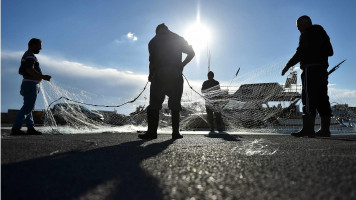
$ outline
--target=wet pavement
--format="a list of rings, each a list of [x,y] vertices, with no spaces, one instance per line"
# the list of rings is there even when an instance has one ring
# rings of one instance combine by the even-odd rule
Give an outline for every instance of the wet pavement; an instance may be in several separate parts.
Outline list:
[[[1,187],[2,199],[356,199],[356,135],[334,135],[330,138],[295,138],[287,135],[259,134],[206,134],[209,132],[198,132],[201,134],[186,134],[181,140],[171,140],[170,134],[160,134],[156,140],[139,140],[136,133],[113,133],[24,136],[7,136],[2,129],[1,150]]]

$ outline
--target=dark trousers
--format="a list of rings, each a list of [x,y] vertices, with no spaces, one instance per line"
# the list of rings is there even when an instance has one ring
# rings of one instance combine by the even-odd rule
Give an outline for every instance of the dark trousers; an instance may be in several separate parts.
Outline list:
[[[213,110],[206,106],[207,117],[208,119],[208,123],[210,127],[210,128],[214,128],[214,114],[216,119],[217,128],[220,129],[222,128],[222,124],[221,113],[217,112],[214,112]]]
[[[150,89],[150,99],[149,103],[148,110],[160,110],[164,101],[166,94],[169,98],[168,101],[168,105],[169,109],[173,110],[177,110],[182,111],[181,103],[181,99],[183,92],[183,77],[173,70],[166,70],[166,72],[161,72],[156,74],[151,82]]]
[[[331,110],[328,93],[328,75],[327,68],[323,66],[309,65],[310,66],[305,66],[301,76],[302,82],[302,92],[303,114],[306,115],[311,115],[315,116],[317,110],[320,116],[331,116]]]

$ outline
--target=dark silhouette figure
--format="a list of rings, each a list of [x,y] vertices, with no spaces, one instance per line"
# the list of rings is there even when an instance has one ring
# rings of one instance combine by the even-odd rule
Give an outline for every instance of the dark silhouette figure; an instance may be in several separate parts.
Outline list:
[[[172,136],[173,139],[178,139],[183,137],[179,132],[180,111],[182,110],[181,103],[181,99],[183,91],[183,80],[182,73],[185,66],[192,60],[195,55],[193,48],[185,41],[185,39],[170,31],[165,24],[159,24],[156,29],[156,36],[150,41],[148,46],[150,55],[149,58],[150,63],[149,68],[149,76],[148,78],[151,83],[150,90],[150,99],[147,111],[148,131],[144,134],[140,134],[138,137],[142,139],[153,139],[157,138],[157,131],[159,120],[159,111],[161,108],[166,95],[169,97],[168,106],[170,108],[172,116],[172,127],[173,131]],[[182,63],[182,53],[188,54]]]
[[[21,130],[23,120],[25,120],[28,129],[26,134],[33,135],[41,135],[42,133],[34,129],[34,123],[32,113],[35,107],[37,96],[40,90],[40,82],[43,80],[50,81],[51,76],[47,75],[43,75],[38,61],[35,55],[39,53],[42,48],[42,41],[36,38],[32,38],[28,44],[28,49],[22,57],[21,61],[21,65],[19,69],[19,74],[23,76],[23,81],[22,81],[20,94],[24,97],[24,101],[23,105],[18,114],[12,127],[12,135],[25,135],[26,133]]]
[[[326,137],[330,137],[330,131],[329,129],[330,125],[331,109],[327,90],[328,80],[328,74],[327,70],[328,66],[328,57],[333,55],[333,49],[329,37],[321,25],[313,25],[311,19],[305,15],[297,19],[297,27],[301,34],[299,40],[299,45],[294,56],[289,61],[283,69],[282,74],[283,75],[287,72],[289,68],[300,62],[300,66],[303,71],[301,75],[302,81],[302,92],[303,114],[303,127],[301,131],[290,134],[293,136],[300,137],[307,136],[312,137],[317,136]],[[321,117],[321,129],[315,133],[314,130],[316,112],[317,110]]]
[[[202,86],[201,90],[205,97],[212,101],[216,99],[219,94],[220,88],[219,82],[214,79],[214,73],[210,70],[207,76],[208,76],[208,80],[205,81]],[[214,102],[206,102],[206,109],[209,127],[211,132],[214,132],[214,114],[216,121],[217,129],[219,132],[223,131],[223,128],[221,114],[216,108],[219,106],[215,105],[214,106]]]

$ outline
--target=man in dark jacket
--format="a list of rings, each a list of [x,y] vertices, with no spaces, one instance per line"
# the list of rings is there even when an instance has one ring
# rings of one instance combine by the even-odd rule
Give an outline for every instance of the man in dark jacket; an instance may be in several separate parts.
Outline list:
[[[24,54],[21,61],[21,65],[19,69],[19,74],[23,76],[20,93],[24,99],[23,105],[18,114],[12,127],[12,135],[26,135],[26,133],[21,130],[23,120],[25,120],[27,128],[27,134],[32,135],[41,135],[41,132],[34,129],[34,123],[32,113],[35,107],[37,96],[40,90],[40,82],[43,80],[50,81],[51,76],[47,75],[43,75],[38,61],[35,55],[39,53],[42,48],[42,41],[36,38],[32,38],[28,44],[28,50]]]
[[[283,75],[287,72],[289,68],[300,62],[300,67],[303,71],[301,76],[302,80],[302,92],[303,114],[303,127],[301,131],[290,134],[293,136],[300,137],[307,136],[312,137],[316,136],[325,137],[330,137],[330,129],[329,131],[330,123],[331,111],[328,93],[328,74],[327,70],[328,66],[328,57],[333,55],[333,49],[329,37],[321,25],[313,25],[311,19],[305,15],[298,18],[297,23],[298,29],[301,33],[299,40],[299,45],[294,56],[289,61],[283,69],[282,74]],[[316,112],[317,110],[321,117],[321,129],[315,133],[314,130]]]
[[[214,102],[219,95],[220,87],[219,82],[214,79],[214,73],[211,71],[209,71],[208,76],[208,80],[205,81],[202,86],[201,90],[202,92],[209,101],[206,101],[206,109],[208,121],[208,123],[210,127],[210,131],[214,133],[214,114],[216,119],[216,123],[218,131],[222,131],[222,123],[221,114],[218,110],[218,105],[214,106]]]
[[[188,44],[184,38],[170,31],[165,24],[159,24],[156,29],[156,36],[150,41],[148,46],[150,55],[149,58],[150,63],[149,68],[149,81],[151,82],[150,91],[150,101],[147,110],[148,131],[144,134],[140,134],[138,137],[142,139],[153,139],[157,138],[157,131],[159,119],[159,111],[161,108],[166,95],[169,97],[168,106],[171,110],[172,120],[172,130],[173,128],[172,137],[174,139],[178,139],[183,137],[179,132],[180,111],[182,110],[181,103],[181,99],[183,91],[183,80],[182,73],[185,66],[192,60],[195,55],[193,48]],[[188,54],[182,63],[182,53]]]

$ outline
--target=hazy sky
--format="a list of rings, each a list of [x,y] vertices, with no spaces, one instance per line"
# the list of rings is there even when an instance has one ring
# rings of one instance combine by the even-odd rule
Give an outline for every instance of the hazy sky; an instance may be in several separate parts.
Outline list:
[[[285,77],[279,76],[284,65],[293,54],[298,44],[299,32],[294,21],[301,15],[309,15],[314,23],[322,25],[329,35],[335,52],[334,56],[328,59],[331,67],[344,59],[348,60],[329,79],[331,90],[350,103],[356,105],[355,65],[356,38],[356,1],[311,0],[243,0],[219,1],[207,0],[203,1],[183,0],[172,1],[162,0],[151,1],[87,0],[65,0],[59,1],[37,0],[27,1],[21,0],[1,0],[1,99],[2,113],[10,108],[19,109],[23,100],[19,93],[21,78],[17,73],[21,57],[27,46],[29,39],[36,37],[43,41],[43,48],[38,57],[44,73],[52,75],[54,82],[90,92],[127,99],[134,96],[146,83],[148,72],[148,55],[147,44],[154,35],[156,26],[163,22],[174,32],[187,38],[192,36],[186,30],[200,18],[200,22],[210,31],[209,48],[211,55],[211,68],[215,73],[215,78],[223,84],[230,82],[239,66],[241,69],[240,74],[244,77],[255,76],[256,71],[267,69],[268,76],[259,75],[251,82],[284,82]],[[200,48],[200,59],[196,58],[186,67],[184,74],[198,86],[206,79],[207,69],[207,48]],[[237,78],[235,84],[243,84],[245,79]],[[44,107],[39,101],[38,108]]]

